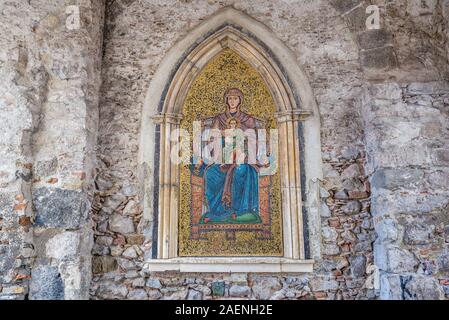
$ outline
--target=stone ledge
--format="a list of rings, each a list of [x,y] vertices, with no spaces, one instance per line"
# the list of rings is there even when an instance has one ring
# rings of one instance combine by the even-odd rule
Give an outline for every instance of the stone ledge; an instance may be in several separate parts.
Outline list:
[[[196,273],[201,272],[209,273],[222,272],[240,272],[263,273],[271,273],[292,272],[309,273],[313,272],[314,260],[296,260],[284,258],[264,257],[234,257],[230,258],[226,257],[212,257],[205,258],[199,257],[190,258],[155,259],[147,261],[143,268],[150,272],[162,272],[167,271],[190,272]]]

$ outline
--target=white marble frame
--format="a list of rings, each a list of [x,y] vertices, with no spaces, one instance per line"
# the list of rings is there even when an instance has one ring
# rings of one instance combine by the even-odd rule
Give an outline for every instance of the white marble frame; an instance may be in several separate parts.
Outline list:
[[[151,221],[153,209],[158,209],[158,230],[157,257],[147,259],[145,266],[149,271],[165,271],[169,270],[207,272],[313,272],[313,259],[320,258],[319,219],[319,181],[322,177],[321,162],[319,112],[310,87],[292,52],[263,25],[241,12],[230,7],[226,7],[191,31],[169,51],[150,84],[143,112],[140,157],[141,178],[144,183],[144,217]],[[226,47],[235,51],[260,72],[273,96],[278,110],[277,116],[279,124],[280,138],[281,169],[284,257],[280,258],[266,257],[178,257],[178,241],[177,228],[179,176],[178,167],[170,163],[167,157],[171,146],[167,138],[172,129],[177,128],[182,117],[181,112],[185,97],[195,77],[210,60]],[[155,172],[153,164],[155,131],[156,123],[160,126],[159,208],[153,208],[154,183],[150,173]],[[306,259],[304,246],[305,242],[303,228],[303,205],[306,209],[308,221],[307,229],[310,252],[310,258]],[[305,152],[303,156],[304,168],[300,168],[299,139],[299,125],[302,129]],[[302,187],[300,169],[306,169],[304,173],[306,185]],[[305,188],[306,202],[301,204],[301,187]],[[164,97],[161,109],[158,100],[153,97]],[[164,87],[166,83],[170,83],[168,90]],[[183,52],[189,52],[187,56],[183,56]]]

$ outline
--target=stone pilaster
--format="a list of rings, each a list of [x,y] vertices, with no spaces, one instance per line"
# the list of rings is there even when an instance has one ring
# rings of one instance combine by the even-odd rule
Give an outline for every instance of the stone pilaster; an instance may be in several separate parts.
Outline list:
[[[162,165],[160,169],[160,186],[158,216],[159,225],[158,234],[158,242],[157,246],[158,258],[165,259],[177,256],[177,213],[178,197],[175,191],[179,183],[179,170],[178,165],[170,161],[172,148],[177,143],[176,139],[172,139],[172,135],[175,130],[179,129],[179,124],[182,119],[182,115],[166,113],[158,115],[152,119],[160,128],[161,136],[160,159]]]
[[[2,159],[0,171],[0,220],[7,232],[2,233],[0,250],[4,251],[9,259],[2,259],[0,288],[3,285],[2,298],[26,298],[29,293],[29,299],[88,299],[91,269],[90,258],[92,232],[90,221],[90,203],[89,194],[93,179],[93,164],[98,118],[98,93],[100,78],[104,1],[83,0],[70,2],[59,0],[55,1],[14,2],[2,4],[2,37],[7,39],[7,46],[2,43],[1,56],[1,75],[4,85],[0,93],[2,123],[7,123],[2,132],[0,152]]]
[[[444,110],[449,94],[449,86],[444,82],[435,81],[427,83],[412,83],[408,84],[388,83],[372,85],[367,89],[363,104],[368,162],[367,169],[371,177],[372,203],[372,211],[375,229],[378,235],[374,248],[375,263],[380,271],[380,299],[444,299],[444,291],[439,282],[446,278],[448,255],[445,249],[444,221],[449,208],[448,195],[449,164],[447,134],[443,128],[447,126],[448,116]]]

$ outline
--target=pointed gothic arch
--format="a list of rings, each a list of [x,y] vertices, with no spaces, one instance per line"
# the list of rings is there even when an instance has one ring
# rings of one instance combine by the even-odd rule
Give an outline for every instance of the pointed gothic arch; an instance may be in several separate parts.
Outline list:
[[[191,271],[311,271],[313,263],[310,259],[320,257],[319,226],[319,188],[318,181],[321,177],[321,162],[319,113],[311,89],[292,52],[263,25],[240,11],[226,7],[191,31],[168,52],[150,84],[143,112],[140,157],[144,195],[144,213],[146,218],[153,222],[153,244],[152,259],[148,261],[148,269],[155,271],[174,270]],[[275,102],[280,132],[281,159],[281,178],[283,205],[284,257],[280,258],[206,258],[179,258],[177,252],[177,232],[178,166],[167,161],[171,146],[168,138],[171,131],[179,127],[185,98],[195,78],[212,58],[227,48],[232,49],[260,73]]]

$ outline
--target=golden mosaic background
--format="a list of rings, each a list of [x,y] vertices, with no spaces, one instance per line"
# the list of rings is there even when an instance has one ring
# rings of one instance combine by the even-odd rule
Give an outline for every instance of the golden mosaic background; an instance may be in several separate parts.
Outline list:
[[[230,49],[226,49],[210,61],[195,80],[187,96],[183,109],[183,119],[181,123],[181,128],[187,129],[192,137],[193,121],[202,119],[216,115],[225,111],[226,107],[223,101],[224,92],[231,87],[238,87],[244,94],[244,101],[241,110],[265,121],[267,125],[267,129],[276,128],[276,122],[273,116],[276,110],[274,102],[261,76],[255,69],[236,53]],[[268,240],[256,240],[254,232],[237,231],[235,240],[226,240],[225,232],[214,231],[202,234],[209,240],[189,240],[190,229],[191,192],[190,173],[188,165],[182,165],[180,172],[179,242],[179,256],[283,256],[281,209],[280,177],[279,172],[273,177],[272,187],[270,191],[270,206],[272,238]]]

